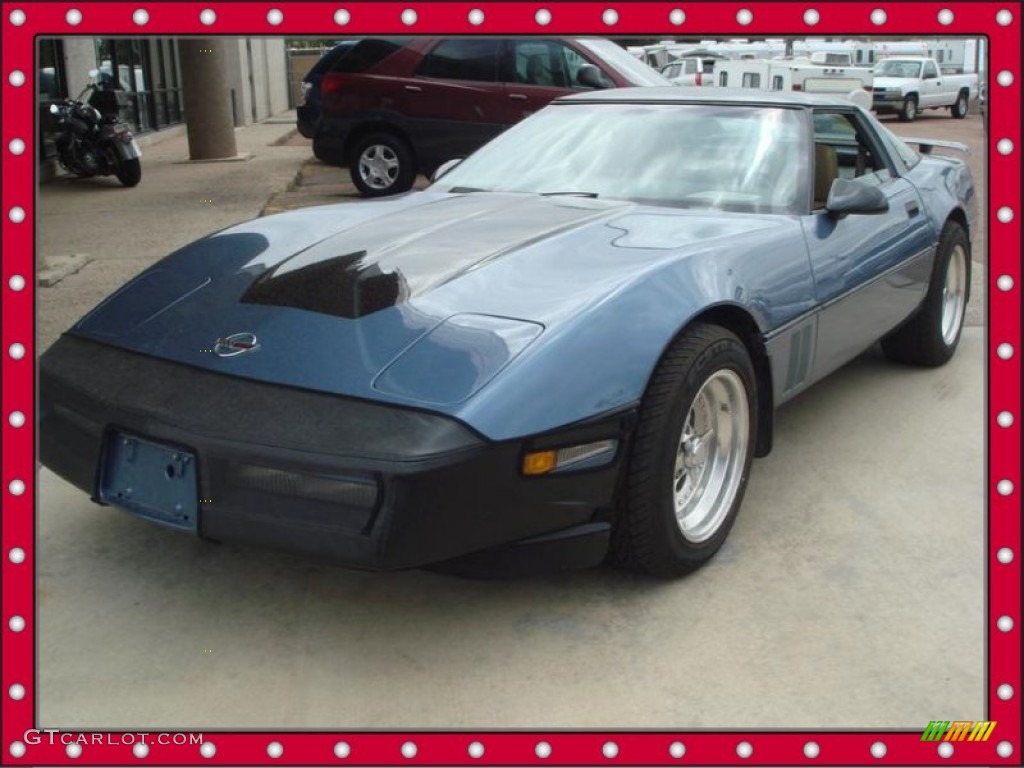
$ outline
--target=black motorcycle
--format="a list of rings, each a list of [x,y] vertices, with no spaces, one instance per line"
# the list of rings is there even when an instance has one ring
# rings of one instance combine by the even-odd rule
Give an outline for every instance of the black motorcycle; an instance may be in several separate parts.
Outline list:
[[[141,153],[131,130],[119,118],[120,101],[119,92],[102,88],[91,82],[76,99],[66,99],[49,107],[56,124],[55,144],[59,164],[67,171],[81,177],[90,177],[100,175],[115,175],[124,186],[133,187],[141,180]],[[87,103],[81,100],[87,91],[92,91]]]

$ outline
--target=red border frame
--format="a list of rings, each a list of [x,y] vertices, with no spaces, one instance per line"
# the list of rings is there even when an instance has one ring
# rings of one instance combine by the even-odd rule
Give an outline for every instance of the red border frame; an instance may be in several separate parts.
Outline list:
[[[1021,449],[1020,154],[1021,6],[1015,2],[775,2],[499,2],[244,2],[3,2],[2,105],[2,374],[2,626],[3,765],[215,764],[498,765],[688,764],[825,765],[1021,765]],[[828,35],[987,36],[989,41],[988,382],[988,701],[987,718],[999,722],[990,742],[957,742],[950,757],[942,757],[935,743],[921,742],[919,732],[560,732],[270,733],[208,732],[205,740],[217,746],[213,757],[203,758],[197,745],[151,745],[148,756],[139,759],[126,744],[86,744],[77,760],[69,757],[61,741],[14,747],[35,724],[34,509],[36,475],[34,459],[34,213],[36,138],[34,130],[33,42],[36,35],[322,35],[327,31],[361,34],[400,31],[427,34],[519,33],[625,35]],[[351,13],[348,25],[337,26],[333,13],[342,7]],[[483,9],[485,20],[476,27],[467,20],[470,9]],[[266,13],[274,7],[284,12],[282,24],[270,25]],[[213,26],[200,23],[200,12],[208,7],[217,13]],[[668,18],[676,7],[685,10],[685,23],[676,27]],[[1013,141],[1013,151],[1004,157],[995,148],[1003,137]],[[83,12],[80,23],[72,27],[64,14],[73,7]],[[418,13],[414,26],[403,25],[401,13],[410,7]],[[349,757],[337,759],[333,749],[340,740],[350,745]],[[543,7],[551,12],[550,24],[539,26],[534,14]],[[146,8],[149,20],[143,27],[132,20],[135,9]],[[686,745],[683,759],[672,758],[669,750],[674,741]],[[806,24],[803,13],[813,7],[821,17],[813,27]],[[546,760],[536,756],[536,744],[546,741],[552,749]],[[953,11],[954,23],[944,26],[937,18],[943,8]],[[266,749],[272,741],[284,746],[281,757],[270,758]],[[480,759],[471,757],[467,748],[476,741],[486,748]],[[754,747],[750,757],[739,758],[736,747],[743,741]],[[602,17],[607,8],[618,11],[617,23],[609,27]],[[995,622],[1006,615],[1014,621],[1011,631],[1001,631]],[[8,146],[15,137],[24,141],[24,152],[16,156]],[[15,86],[9,79],[15,69],[25,73],[25,85]],[[746,27],[736,21],[740,8],[754,13]],[[24,220],[16,224],[8,215],[14,206],[24,209]],[[9,416],[16,411],[26,415],[24,426],[14,427]],[[997,23],[997,12],[1005,9],[1013,15],[1009,25]],[[9,688],[16,683],[25,687],[24,697],[13,700]],[[1015,220],[1005,223],[996,214],[1002,208],[1012,209]],[[1001,684],[1014,687],[1008,701],[996,695]],[[996,417],[1004,411],[1013,415],[1012,425],[1002,426]],[[884,9],[886,22],[875,25],[870,14]],[[805,756],[807,742],[818,744],[818,757]],[[402,755],[406,741],[417,745],[413,758]],[[27,622],[16,632],[8,622],[17,615]],[[11,357],[12,344],[24,345],[23,358]],[[1014,75],[1009,85],[996,81],[1003,70]],[[14,495],[9,484],[22,480],[25,492]],[[609,741],[618,747],[611,759],[602,750]],[[1013,482],[1009,494],[1000,494],[1000,480]],[[19,25],[10,16],[16,8],[26,15]],[[875,743],[886,745],[883,757],[871,753]],[[25,286],[17,291],[10,278],[21,275]],[[16,547],[25,553],[20,564],[10,557]],[[997,750],[1007,742],[1013,752],[1004,758]],[[1007,360],[998,355],[1009,344],[1014,354]]]

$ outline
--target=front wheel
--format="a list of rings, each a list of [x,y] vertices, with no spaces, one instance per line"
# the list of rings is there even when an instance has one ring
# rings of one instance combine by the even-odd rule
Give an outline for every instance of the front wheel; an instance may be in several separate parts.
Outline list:
[[[746,346],[731,332],[718,326],[698,324],[688,329],[671,347],[655,370],[643,401],[629,461],[624,509],[619,512],[613,533],[613,555],[627,565],[658,576],[673,576],[689,572],[706,563],[721,546],[735,521],[746,487],[755,443],[757,402],[754,370]]]
[[[140,159],[135,158],[131,159],[119,159],[117,165],[116,176],[121,183],[126,187],[134,187],[140,182],[142,173]]]
[[[401,193],[410,189],[415,179],[415,165],[413,152],[407,142],[397,136],[387,133],[378,133],[366,136],[356,143],[349,162],[350,176],[357,189],[366,197],[377,197]]]
[[[918,312],[905,324],[882,340],[883,352],[891,359],[898,362],[923,366],[938,366],[944,364],[953,356],[960,339],[970,288],[970,245],[966,232],[959,224],[950,221],[942,231],[928,291]]]
[[[916,117],[918,109],[918,105],[917,98],[912,95],[905,98],[901,109],[899,113],[899,119],[903,122],[912,122]]]

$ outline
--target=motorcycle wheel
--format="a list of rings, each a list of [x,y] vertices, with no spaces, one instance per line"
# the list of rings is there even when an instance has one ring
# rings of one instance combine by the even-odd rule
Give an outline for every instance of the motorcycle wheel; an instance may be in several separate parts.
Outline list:
[[[127,187],[134,187],[140,182],[142,173],[140,160],[137,158],[127,160],[119,159],[117,167],[116,176],[121,183]]]

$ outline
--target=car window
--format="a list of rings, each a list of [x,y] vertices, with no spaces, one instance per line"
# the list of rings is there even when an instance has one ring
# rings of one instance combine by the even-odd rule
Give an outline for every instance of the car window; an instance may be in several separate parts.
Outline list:
[[[799,109],[706,104],[567,104],[549,106],[504,132],[440,179],[433,187],[440,191],[479,190],[567,194],[575,193],[661,205],[762,213],[805,213],[807,209],[807,126]]]
[[[835,178],[856,179],[878,186],[893,178],[883,152],[876,147],[869,133],[853,113],[823,110],[815,110],[813,117],[814,138],[816,162],[820,162],[823,156],[833,156],[836,165],[828,171]],[[815,174],[821,173],[817,168]]]
[[[416,74],[425,77],[494,82],[498,81],[498,66],[501,41],[497,39],[479,38],[452,38],[440,42],[423,59]]]
[[[934,78],[938,77],[938,72],[936,67],[934,63],[929,61],[924,64],[924,78]]]
[[[379,63],[403,47],[412,38],[404,37],[393,38],[372,38],[359,41],[348,50],[342,49],[341,54],[329,64],[331,73],[348,73],[363,72]]]
[[[889,149],[891,154],[906,169],[913,168],[920,160],[920,155],[912,148],[892,133],[890,129],[880,123],[876,120],[871,120],[877,133],[882,141]]]
[[[584,87],[576,83],[576,76],[580,67],[587,62],[574,51],[555,41],[537,40],[539,41],[514,41],[512,45],[512,81],[516,83],[561,88]]]

